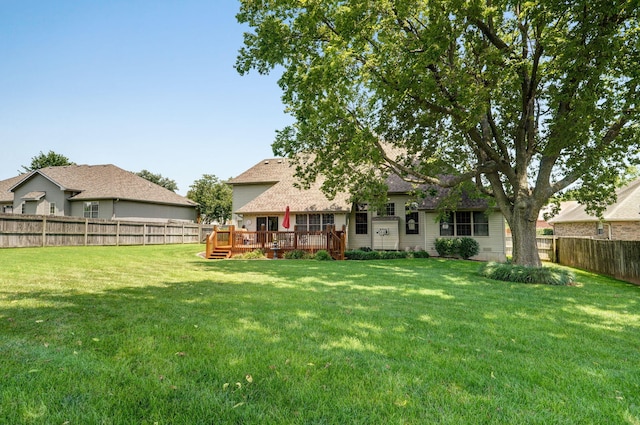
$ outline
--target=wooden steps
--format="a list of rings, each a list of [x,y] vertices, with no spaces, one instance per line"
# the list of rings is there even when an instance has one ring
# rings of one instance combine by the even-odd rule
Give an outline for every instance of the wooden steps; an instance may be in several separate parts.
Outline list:
[[[217,248],[212,251],[208,257],[208,259],[227,259],[231,257],[231,250],[229,249]]]

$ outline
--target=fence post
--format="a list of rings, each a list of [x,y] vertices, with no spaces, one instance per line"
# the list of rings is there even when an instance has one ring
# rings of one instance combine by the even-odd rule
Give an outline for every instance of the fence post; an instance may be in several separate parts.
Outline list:
[[[120,221],[119,219],[116,223],[116,246],[119,246],[120,230]]]
[[[84,246],[87,246],[88,244],[88,218],[85,218],[85,223],[84,240]]]
[[[42,247],[46,247],[46,231],[47,221],[46,216],[43,217],[42,226]]]

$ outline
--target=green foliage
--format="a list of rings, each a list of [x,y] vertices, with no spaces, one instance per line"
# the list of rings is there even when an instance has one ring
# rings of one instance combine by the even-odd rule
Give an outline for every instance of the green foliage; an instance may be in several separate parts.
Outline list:
[[[478,255],[480,249],[479,244],[475,239],[468,237],[460,237],[460,242],[458,254],[464,259],[468,259],[474,256]]]
[[[232,191],[229,185],[220,181],[215,175],[205,174],[202,177],[194,182],[187,193],[187,197],[198,204],[198,209],[200,220],[204,223],[211,223],[216,222],[222,224],[226,223],[231,217],[232,201]]]
[[[316,252],[314,256],[314,259],[320,261],[329,261],[333,260],[333,259],[329,253],[325,250],[320,250]]]
[[[435,242],[435,247],[440,257],[460,257],[464,259],[468,259],[478,254],[479,252],[479,244],[475,239],[468,237],[462,237],[458,238],[437,238]]]
[[[429,183],[451,188],[470,182],[499,206],[514,233],[522,233],[523,240],[534,240],[528,220],[536,216],[552,195],[572,187],[590,211],[599,212],[613,200],[620,173],[640,162],[640,114],[637,101],[640,85],[638,69],[640,8],[635,0],[594,4],[592,0],[511,2],[419,1],[406,0],[346,3],[338,0],[311,2],[241,0],[238,21],[250,27],[236,63],[238,72],[284,70],[279,82],[286,108],[296,122],[278,132],[273,146],[275,153],[293,158],[299,176],[308,183],[323,175],[323,190],[330,195],[346,190],[360,201],[380,205],[387,192],[384,182],[388,173],[394,173],[414,183]],[[534,244],[515,246],[514,261],[541,264]]]
[[[232,259],[250,260],[257,259],[263,259],[267,258],[263,250],[259,249],[255,249],[257,250],[250,251],[242,254],[236,255],[233,256]]]
[[[23,172],[28,172],[48,167],[58,166],[75,165],[75,163],[71,162],[66,156],[50,151],[45,155],[41,150],[38,155],[31,158],[31,162],[29,166],[22,166]]]
[[[160,174],[156,174],[149,171],[145,169],[135,174],[149,181],[167,189],[175,193],[178,189],[177,183],[173,180],[166,177],[164,177]]]
[[[345,258],[349,260],[379,260],[404,259],[413,257],[416,258],[429,258],[428,252],[424,251],[416,251],[412,253],[407,251],[374,251],[370,249],[366,250],[362,249],[352,250],[345,251]]]
[[[568,285],[575,282],[575,274],[568,270],[555,267],[528,267],[516,265],[509,263],[503,263],[491,262],[484,265],[480,271],[480,275],[496,280],[520,283],[534,283],[552,285]]]
[[[309,252],[302,250],[292,250],[284,253],[283,258],[288,259],[308,259],[312,258],[312,256]]]
[[[429,258],[430,256],[428,252],[424,250],[417,250],[412,253],[412,256],[415,258]]]
[[[457,255],[459,251],[460,239],[458,238],[437,238],[435,241],[435,248],[439,256],[444,257],[451,257]]]

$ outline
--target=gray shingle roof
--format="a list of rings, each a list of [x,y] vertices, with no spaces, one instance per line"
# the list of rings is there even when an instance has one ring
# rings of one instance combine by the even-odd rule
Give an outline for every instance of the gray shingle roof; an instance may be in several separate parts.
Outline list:
[[[392,175],[387,178],[387,183],[390,193],[407,193],[417,189],[427,195],[419,204],[417,208],[421,210],[435,211],[442,200],[449,194],[451,189],[441,187],[433,185],[422,185],[416,186],[403,180],[398,175]],[[488,208],[488,201],[483,198],[476,198],[470,197],[466,192],[462,192],[461,199],[457,209],[468,210],[484,210]]]
[[[9,189],[24,178],[25,174],[14,177],[0,181],[0,202],[4,203],[13,202],[14,196],[12,192]]]
[[[233,185],[260,184],[273,184],[270,188],[234,212],[241,214],[252,213],[273,213],[284,212],[288,205],[292,213],[309,212],[348,212],[352,209],[349,200],[349,194],[345,193],[338,194],[333,200],[329,200],[321,190],[321,181],[317,181],[308,189],[299,189],[295,187],[296,179],[294,175],[295,170],[287,159],[281,158],[263,160],[227,183]]]
[[[604,221],[612,222],[615,221],[640,221],[640,179],[638,179],[617,191],[617,202],[607,207],[603,214]],[[587,214],[583,205],[577,204],[572,207],[560,212],[560,214],[548,222],[552,224],[558,223],[579,222],[593,222],[598,221],[597,217]]]
[[[70,199],[75,200],[117,199],[162,204],[188,206],[196,206],[195,202],[151,182],[130,172],[108,163],[107,165],[74,165],[54,167],[47,167],[22,176],[10,189],[16,188],[35,174],[40,174],[54,183],[64,190],[81,192]]]

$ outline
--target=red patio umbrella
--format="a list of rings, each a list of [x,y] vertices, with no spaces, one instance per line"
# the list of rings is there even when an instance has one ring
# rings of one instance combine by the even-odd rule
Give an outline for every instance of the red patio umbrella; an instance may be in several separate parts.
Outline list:
[[[290,225],[290,209],[288,205],[286,208],[284,217],[283,222],[283,226],[285,229],[289,229]]]

